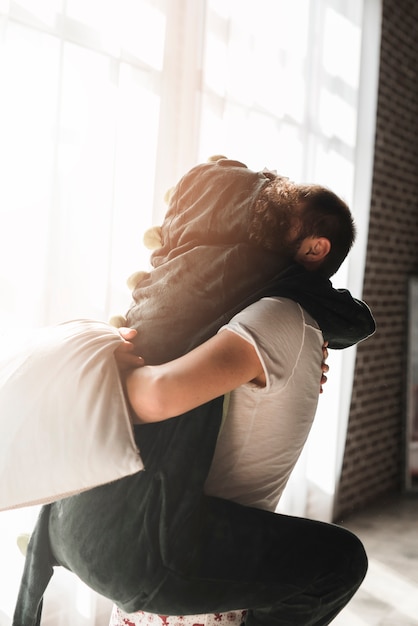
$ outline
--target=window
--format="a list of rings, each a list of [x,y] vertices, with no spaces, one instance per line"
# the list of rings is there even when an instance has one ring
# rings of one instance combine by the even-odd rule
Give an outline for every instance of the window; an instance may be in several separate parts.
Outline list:
[[[0,0],[0,322],[3,327],[38,326],[81,316],[107,320],[112,315],[126,312],[131,297],[125,281],[132,272],[147,268],[149,255],[141,243],[144,231],[161,220],[165,210],[163,195],[188,168],[216,153],[241,160],[254,169],[271,168],[297,181],[322,183],[342,195],[353,208],[360,232],[356,252],[340,271],[336,286],[348,286],[361,298],[371,180],[380,28],[380,0],[116,0]],[[321,402],[325,408],[310,447],[295,474],[297,489],[290,489],[285,507],[298,513],[306,512],[309,484],[316,483],[318,492],[327,494],[327,506],[312,514],[325,518],[329,516],[342,457],[354,365],[353,351],[330,362],[332,374]],[[7,584],[1,591],[0,610],[11,616],[22,560],[10,547],[15,532],[28,531],[33,510],[0,513],[0,535],[7,543]],[[335,456],[325,463],[321,445],[325,436]],[[84,624],[98,624],[93,600]],[[60,604],[78,606],[74,596]],[[79,622],[71,615],[71,626]]]
[[[166,2],[50,0],[32,1],[9,2],[9,10],[0,14],[1,53],[0,80],[3,96],[0,105],[0,160],[4,177],[0,192],[1,215],[4,226],[1,231],[2,266],[1,275],[2,292],[1,319],[30,324],[50,323],[78,316],[107,317],[113,308],[125,307],[127,300],[125,279],[148,258],[142,250],[142,232],[152,224],[154,187],[159,127],[166,20]]]

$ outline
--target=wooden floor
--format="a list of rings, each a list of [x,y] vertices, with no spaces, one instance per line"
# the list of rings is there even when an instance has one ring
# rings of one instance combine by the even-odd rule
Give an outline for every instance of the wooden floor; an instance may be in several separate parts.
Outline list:
[[[335,626],[418,626],[418,494],[412,496],[402,497],[392,497],[375,504],[343,521],[343,525],[354,532],[364,543],[369,559],[369,571],[362,586],[349,604],[332,623]]]

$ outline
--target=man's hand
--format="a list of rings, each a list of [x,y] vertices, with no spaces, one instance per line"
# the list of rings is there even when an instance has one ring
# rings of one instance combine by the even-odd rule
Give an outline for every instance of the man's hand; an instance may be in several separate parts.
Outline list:
[[[323,393],[323,385],[327,382],[327,378],[326,374],[329,370],[329,366],[325,363],[328,357],[328,342],[324,342],[322,349],[323,353],[323,359],[321,364],[321,368],[322,372],[320,383],[320,394]]]
[[[120,371],[123,372],[143,366],[144,362],[143,358],[134,354],[134,346],[131,340],[137,335],[137,331],[134,329],[122,327],[117,330],[124,341],[117,347],[114,353],[116,362]]]

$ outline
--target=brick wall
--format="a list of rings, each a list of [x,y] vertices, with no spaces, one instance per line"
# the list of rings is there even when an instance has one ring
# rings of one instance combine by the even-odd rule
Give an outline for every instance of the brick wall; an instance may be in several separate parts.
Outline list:
[[[403,478],[403,435],[406,374],[407,276],[418,272],[418,5],[415,0],[383,0],[383,11],[381,53],[374,169],[368,248],[363,297],[371,307],[375,316],[378,330],[374,337],[358,347],[354,386],[345,455],[335,518],[339,520],[346,514],[388,492],[401,490]]]

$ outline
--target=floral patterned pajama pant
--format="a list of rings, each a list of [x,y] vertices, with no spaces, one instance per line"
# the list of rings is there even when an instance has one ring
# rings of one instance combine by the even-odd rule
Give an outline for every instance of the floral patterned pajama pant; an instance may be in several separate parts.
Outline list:
[[[222,613],[182,616],[161,616],[141,611],[128,614],[114,605],[109,626],[239,626],[242,624],[246,614],[246,610],[232,611]]]

